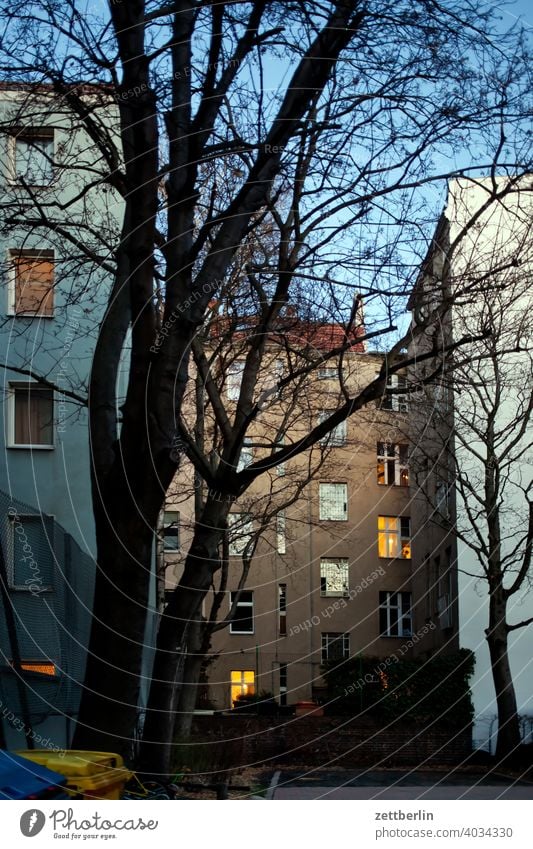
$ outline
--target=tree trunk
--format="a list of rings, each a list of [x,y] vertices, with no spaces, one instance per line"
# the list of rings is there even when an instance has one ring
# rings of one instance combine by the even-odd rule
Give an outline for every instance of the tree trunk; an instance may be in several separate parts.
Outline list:
[[[109,491],[103,505],[100,500],[97,515],[97,565],[92,626],[82,700],[73,743],[74,748],[115,751],[131,759],[132,753],[132,741],[138,721],[140,684],[145,640],[146,611],[148,607],[150,579],[152,567],[154,533],[147,514],[142,515],[142,507],[119,479],[111,496]]]
[[[189,637],[187,647],[187,655],[184,667],[182,684],[177,705],[174,732],[175,739],[186,739],[190,736],[193,716],[198,694],[198,685],[204,656],[201,651],[202,643],[202,625],[200,621],[190,622],[189,631]]]
[[[486,637],[489,649],[496,695],[498,718],[498,732],[496,754],[497,758],[504,758],[515,752],[521,741],[515,691],[510,668],[508,653],[508,633],[506,621],[506,602],[503,589],[499,587],[491,594],[489,620],[489,627],[486,632]]]
[[[214,571],[220,568],[219,547],[226,529],[227,516],[231,503],[229,499],[217,499],[215,494],[208,499],[201,521],[197,523],[192,544],[186,559],[183,575],[162,616],[158,633],[155,659],[141,752],[141,768],[143,772],[161,777],[170,775],[172,768],[172,748],[177,705],[179,700],[185,667],[187,644],[190,638],[188,629],[190,622],[198,618],[202,601],[212,585]]]

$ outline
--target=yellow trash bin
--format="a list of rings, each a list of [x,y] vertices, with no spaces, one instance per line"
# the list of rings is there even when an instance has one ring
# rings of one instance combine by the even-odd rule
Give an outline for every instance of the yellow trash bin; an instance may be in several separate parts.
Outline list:
[[[39,750],[28,750],[16,752],[21,756],[47,767],[67,777],[66,791],[71,797],[79,799],[120,799],[125,784],[131,777],[133,773],[124,767],[123,759],[118,754],[79,750],[67,750],[53,751],[43,749]]]

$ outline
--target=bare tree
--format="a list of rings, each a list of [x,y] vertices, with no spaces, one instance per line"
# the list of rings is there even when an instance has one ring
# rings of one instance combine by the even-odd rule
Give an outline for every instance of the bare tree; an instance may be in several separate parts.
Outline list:
[[[533,623],[533,618],[516,619],[516,601],[525,597],[531,586],[531,550],[533,539],[532,477],[530,468],[532,395],[531,332],[527,316],[530,293],[531,247],[531,190],[524,179],[515,194],[504,198],[497,209],[483,209],[483,201],[494,188],[493,181],[462,181],[452,187],[448,226],[430,256],[430,268],[439,275],[446,273],[450,289],[485,276],[487,290],[465,298],[464,308],[451,310],[451,332],[485,336],[453,356],[449,373],[446,368],[435,375],[433,386],[427,385],[420,400],[420,419],[415,429],[421,494],[430,509],[432,521],[451,529],[471,553],[472,559],[460,564],[468,575],[482,583],[488,596],[488,620],[485,634],[489,650],[498,712],[497,756],[502,757],[513,753],[521,742],[515,692],[508,655],[508,634]],[[464,224],[475,215],[477,221],[465,231]],[[447,336],[450,329],[441,327],[439,332]],[[423,299],[430,297],[431,281]]]
[[[108,18],[81,12],[74,0],[59,5],[43,0],[29,7],[18,0],[3,12],[1,72],[36,89],[44,84],[76,115],[107,168],[97,180],[121,196],[124,210],[120,238],[112,247],[112,266],[94,249],[86,260],[109,272],[111,293],[96,339],[88,397],[98,568],[87,672],[75,743],[87,748],[128,748],[137,717],[154,535],[163,500],[185,452],[208,487],[202,523],[194,534],[182,579],[160,621],[154,679],[146,732],[155,752],[168,738],[179,687],[179,663],[188,630],[219,566],[229,504],[260,476],[295,454],[306,452],[337,424],[383,394],[388,376],[399,369],[407,337],[393,332],[411,282],[407,254],[423,236],[431,216],[422,187],[459,171],[446,160],[449,151],[474,146],[479,153],[474,167],[528,168],[520,112],[525,67],[520,32],[498,33],[484,4],[385,3],[360,5],[352,0],[332,0],[324,3],[232,2],[110,2]],[[284,330],[294,363],[277,385],[280,391],[327,362],[338,369],[340,402],[332,414],[300,438],[239,472],[231,471],[248,426],[262,409],[255,390],[269,336],[301,283],[329,294],[330,320],[344,327],[345,341],[317,354],[311,339],[296,344]],[[237,305],[236,316],[253,315],[239,396],[231,420],[217,403],[212,404],[225,444],[218,467],[194,450],[180,413],[192,354],[210,302],[224,286],[243,244],[268,216],[278,246],[274,257],[255,257],[247,269],[250,296]],[[388,352],[379,374],[350,392],[343,379],[343,357],[352,344],[357,308],[352,309],[354,288],[365,295],[367,338],[381,335]],[[27,220],[28,203],[10,222],[47,230],[68,216],[69,200],[54,209],[41,206],[30,194],[32,216]],[[114,97],[120,118],[120,143],[116,139],[107,109],[83,96],[76,83],[89,76]],[[125,351],[129,362],[127,395],[117,403],[117,378]],[[284,80],[276,89],[268,81],[277,68]],[[63,237],[81,249],[72,229],[65,227]],[[514,136],[502,144],[501,125]],[[219,190],[222,174],[231,193]],[[164,757],[155,764],[164,772]]]

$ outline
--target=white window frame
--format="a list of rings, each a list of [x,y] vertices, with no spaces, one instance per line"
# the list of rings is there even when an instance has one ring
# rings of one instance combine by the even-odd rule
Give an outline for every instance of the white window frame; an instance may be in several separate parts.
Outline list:
[[[56,260],[55,250],[48,248],[24,249],[10,248],[7,251],[6,267],[7,271],[7,315],[11,317],[20,318],[32,318],[42,320],[49,320],[55,318],[55,288],[53,283],[52,288],[52,309],[50,314],[42,314],[34,311],[26,312],[16,311],[16,269],[14,260],[19,256],[32,254],[34,259],[38,259],[38,254],[42,249],[43,258],[51,261],[54,267],[55,274]],[[50,256],[45,256],[47,252]]]
[[[385,559],[399,559],[412,560],[412,555],[411,547],[412,545],[412,529],[410,517],[400,516],[392,516],[380,515],[378,518],[378,557]],[[404,556],[403,552],[406,545],[409,547],[409,556]],[[380,520],[383,520],[384,527],[380,529]],[[385,542],[384,549],[381,545],[382,538]],[[381,553],[384,550],[388,553]]]
[[[278,554],[285,555],[287,550],[286,541],[286,515],[284,509],[276,514],[276,546]]]
[[[347,420],[344,419],[326,435],[320,439],[320,444],[324,446],[336,447],[345,445],[347,438]],[[321,424],[331,415],[331,411],[321,411],[319,415],[319,424]]]
[[[251,635],[255,634],[255,623],[254,600],[254,594],[252,590],[241,590],[241,597],[237,603],[235,613],[237,613],[238,609],[244,607],[251,609],[252,630],[237,630],[235,626],[238,627],[239,623],[237,620],[233,620],[230,624],[229,630],[231,634]],[[237,594],[237,591],[229,593],[229,608],[230,612],[233,604],[233,596]],[[242,593],[250,593],[251,597],[251,601],[242,601]]]
[[[280,583],[278,586],[278,628],[280,636],[287,636],[287,583]],[[283,621],[284,627],[281,626]]]
[[[320,563],[320,595],[323,597],[341,597],[349,595],[349,562],[348,558],[321,558]],[[328,577],[331,581],[334,587],[336,585],[341,588],[333,589],[328,589]],[[334,574],[337,569],[337,575]]]
[[[236,469],[237,472],[241,472],[250,465],[252,464],[253,460],[253,448],[252,444],[250,440],[245,439],[241,448],[239,458]]]
[[[412,598],[412,593],[407,591],[381,591],[379,597],[380,625],[379,631],[381,637],[393,638],[404,637],[411,637],[413,633]],[[385,612],[386,626],[383,631],[381,627],[382,613]],[[404,601],[408,601],[409,612],[404,614]],[[391,633],[395,621],[398,633]]]
[[[55,449],[56,426],[55,425],[55,392],[48,387],[40,387],[36,381],[10,381],[7,390],[7,402],[6,406],[7,414],[7,425],[8,443],[7,447],[15,449],[39,451],[40,450],[49,451]],[[45,389],[52,392],[52,443],[48,444],[18,443],[15,440],[15,421],[16,393],[17,389],[23,389],[27,390],[28,385],[38,390]]]
[[[381,405],[382,409],[389,410],[396,412],[409,413],[409,395],[407,389],[407,385],[406,376],[395,374],[387,376],[386,388],[386,392]],[[405,389],[405,391],[392,394],[389,390],[397,390],[399,389]]]
[[[393,443],[381,441],[377,443],[377,465],[383,464],[383,481],[377,480],[378,485],[388,486],[392,485],[405,487],[409,486],[409,463],[408,446],[403,443]],[[407,478],[406,482],[402,483],[402,472],[406,472]],[[389,464],[393,465],[393,470],[391,475]]]
[[[346,483],[329,482],[319,483],[319,519],[322,521],[348,521],[348,488]],[[331,504],[334,500],[341,504],[343,505],[343,509],[339,510],[337,515],[332,515],[333,511],[327,509],[328,502]],[[328,488],[331,494],[334,488],[337,488],[337,497],[333,499],[332,495],[326,495]]]
[[[228,515],[228,547],[230,556],[242,556],[253,535],[253,522],[250,514],[246,513],[235,512]],[[236,525],[240,525],[238,539],[232,540],[231,535],[232,527]]]
[[[350,658],[350,633],[340,632],[323,632],[321,635],[321,662],[325,663],[331,660],[345,660]],[[342,658],[335,657],[331,658],[328,655],[330,646],[335,643],[342,641]]]
[[[226,396],[229,401],[237,401],[239,400],[245,364],[244,360],[236,360],[228,365],[226,377]]]
[[[180,511],[177,510],[171,507],[167,507],[163,510],[161,532],[161,537],[164,553],[175,554],[180,550],[180,534],[181,530],[180,519]],[[166,548],[165,543],[165,533],[166,527],[172,525],[177,525],[177,532],[176,536],[177,540],[177,548]],[[173,522],[167,523],[165,521],[165,514],[174,514],[176,518]]]
[[[50,186],[54,179],[55,175],[55,170],[54,165],[57,151],[56,134],[55,127],[40,126],[38,127],[22,127],[15,133],[10,133],[7,140],[8,146],[8,180],[11,185],[17,186],[22,186],[22,181],[17,171],[17,142],[32,136],[36,138],[45,138],[50,139],[52,148],[50,158],[52,162],[48,163],[50,171],[43,182],[28,182],[27,185],[34,189],[45,188]]]

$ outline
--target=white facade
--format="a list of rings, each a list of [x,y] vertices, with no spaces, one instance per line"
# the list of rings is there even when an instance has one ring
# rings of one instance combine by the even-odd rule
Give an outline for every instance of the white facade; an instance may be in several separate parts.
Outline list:
[[[491,410],[496,409],[494,424],[497,435],[497,464],[504,482],[501,505],[502,552],[510,566],[503,585],[510,588],[522,555],[528,518],[525,491],[532,474],[531,426],[522,433],[523,411],[532,388],[531,329],[530,313],[532,304],[531,274],[533,270],[531,230],[533,203],[533,179],[523,177],[509,194],[494,200],[490,196],[511,184],[500,178],[495,186],[490,178],[474,181],[464,179],[451,184],[445,213],[450,225],[449,239],[452,250],[450,277],[452,289],[466,289],[466,294],[453,308],[453,333],[456,340],[466,333],[476,335],[489,328],[499,339],[498,369],[499,385],[496,379],[492,360],[478,361],[459,371],[455,384],[456,455],[459,475],[468,485],[457,487],[457,524],[465,539],[458,543],[460,626],[460,646],[476,651],[476,666],[472,686],[475,710],[474,745],[494,751],[497,728],[497,713],[488,647],[484,636],[488,621],[488,585],[475,549],[480,544],[473,531],[473,522],[486,540],[487,528],[484,516],[476,513],[479,506],[475,496],[484,490],[486,463],[495,462],[487,453],[487,443],[482,436]],[[532,624],[509,634],[509,655],[519,714],[523,719],[522,728],[525,739],[530,741],[533,728],[533,628]],[[526,579],[522,588],[509,600],[507,620],[512,625],[533,617],[533,593]],[[480,341],[469,346],[473,354],[485,355],[491,346]],[[496,390],[501,394],[496,403]]]

